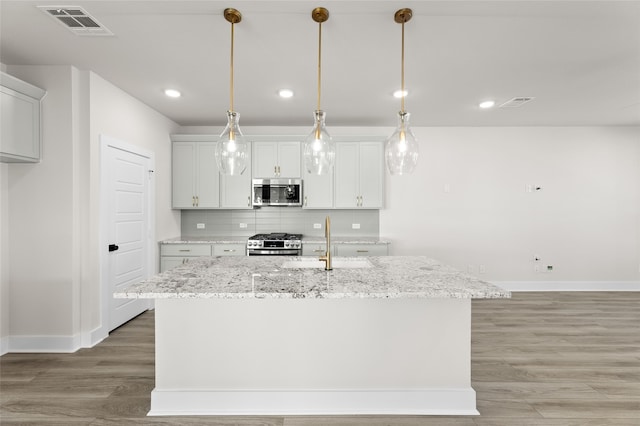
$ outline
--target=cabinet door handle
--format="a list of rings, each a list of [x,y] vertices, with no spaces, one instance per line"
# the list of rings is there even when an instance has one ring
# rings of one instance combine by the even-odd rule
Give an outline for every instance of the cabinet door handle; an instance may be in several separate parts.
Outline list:
[[[325,252],[325,250],[319,249],[315,249],[314,252],[321,253]]]
[[[279,165],[278,166],[278,177],[280,177],[281,171],[281,169]]]
[[[196,198],[196,207],[200,206],[199,205],[199,196],[194,197]]]
[[[195,196],[192,196],[192,206],[195,207]]]
[[[357,253],[367,253],[370,251],[366,250],[357,250]]]
[[[188,249],[179,249],[179,252],[189,252],[192,250]]]
[[[308,204],[308,200],[306,195],[304,198],[304,206],[307,206]]]
[[[109,252],[116,251],[119,249],[119,246],[115,244],[109,244],[108,248]]]
[[[234,252],[237,250],[233,249],[224,249],[224,252]]]
[[[274,176],[278,177],[277,176],[277,167],[278,166],[274,165]]]
[[[248,196],[248,204],[247,204],[250,208],[251,206],[251,196]]]

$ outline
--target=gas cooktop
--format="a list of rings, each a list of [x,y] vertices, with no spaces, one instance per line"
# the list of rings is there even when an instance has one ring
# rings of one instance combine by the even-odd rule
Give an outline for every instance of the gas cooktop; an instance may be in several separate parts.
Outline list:
[[[302,234],[274,233],[268,234],[257,234],[249,238],[247,242],[247,255],[290,255],[297,256],[301,255],[302,247]]]
[[[249,237],[249,240],[270,241],[298,240],[302,240],[302,234],[275,233],[268,234],[257,234],[253,236]]]

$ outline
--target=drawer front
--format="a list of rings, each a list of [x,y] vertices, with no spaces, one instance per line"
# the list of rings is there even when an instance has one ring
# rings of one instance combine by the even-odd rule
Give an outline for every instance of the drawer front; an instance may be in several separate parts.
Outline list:
[[[162,256],[211,256],[211,244],[162,244],[160,251]]]
[[[189,257],[169,256],[165,256],[160,258],[160,272],[164,272],[168,270],[178,266],[183,265],[191,261],[198,259],[200,257]]]
[[[246,256],[246,248],[245,244],[221,244],[219,245],[213,245],[213,256]]]
[[[302,255],[305,256],[322,256],[325,254],[326,250],[326,244],[309,244],[303,243],[302,248]],[[334,247],[332,244],[332,248]]]
[[[386,244],[336,244],[336,255],[346,257],[369,256],[386,256],[388,253],[388,248]]]

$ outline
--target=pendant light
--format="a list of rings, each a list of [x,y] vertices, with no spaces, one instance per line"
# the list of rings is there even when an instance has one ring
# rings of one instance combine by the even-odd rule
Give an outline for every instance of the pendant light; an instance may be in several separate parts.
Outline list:
[[[325,113],[321,108],[321,58],[322,36],[322,23],[328,20],[329,16],[328,10],[321,7],[313,9],[311,16],[313,20],[319,24],[318,50],[317,108],[314,112],[314,126],[312,130],[303,142],[303,151],[304,163],[307,171],[311,174],[321,175],[329,172],[334,163],[335,155],[335,144],[326,129],[325,122]]]
[[[224,16],[227,21],[231,23],[231,44],[230,67],[230,107],[227,113],[228,122],[217,143],[215,153],[217,165],[221,173],[229,175],[239,175],[243,173],[247,167],[248,155],[248,145],[241,131],[238,123],[239,119],[239,113],[233,110],[234,90],[234,26],[241,21],[242,15],[238,10],[231,8],[224,9]]]
[[[395,22],[402,24],[402,43],[401,66],[401,109],[398,114],[398,126],[392,135],[387,139],[385,147],[385,157],[387,167],[391,175],[401,175],[411,173],[414,169],[417,162],[419,151],[417,141],[410,127],[409,119],[410,115],[405,109],[405,98],[404,61],[404,24],[410,20],[412,16],[412,9],[404,8],[397,11],[394,16]]]

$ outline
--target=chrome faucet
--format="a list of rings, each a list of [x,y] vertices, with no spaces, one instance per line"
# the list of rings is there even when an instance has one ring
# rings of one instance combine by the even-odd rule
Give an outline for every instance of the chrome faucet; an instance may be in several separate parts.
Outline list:
[[[325,230],[326,246],[326,250],[325,255],[320,257],[319,260],[325,262],[325,270],[332,270],[332,265],[331,242],[330,233],[331,235],[330,226],[330,218],[331,217],[327,216],[325,222]]]

